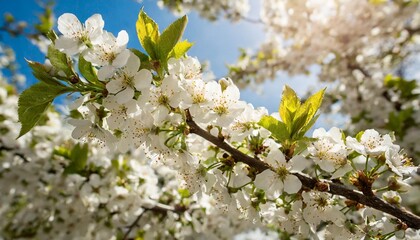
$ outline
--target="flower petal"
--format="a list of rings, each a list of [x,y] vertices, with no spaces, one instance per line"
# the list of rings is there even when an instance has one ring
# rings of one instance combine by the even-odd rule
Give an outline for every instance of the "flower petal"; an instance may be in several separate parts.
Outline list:
[[[124,30],[123,30],[119,32],[116,40],[116,44],[119,46],[124,46],[124,48],[127,43],[128,43],[129,39],[128,33]]]
[[[113,60],[112,65],[113,66],[117,68],[120,68],[127,64],[127,62],[131,52],[127,49],[126,49],[122,51],[122,52],[118,54],[116,58]]]
[[[302,185],[302,184],[298,178],[295,175],[289,174],[284,181],[284,191],[290,194],[292,194],[297,193],[300,189]]]
[[[84,136],[87,135],[88,132],[90,132],[90,126],[77,126],[72,132],[72,137],[75,139],[79,139]]]
[[[125,66],[124,72],[125,71],[129,76],[133,76],[138,72],[140,65],[140,60],[134,53],[130,52],[129,57]]]
[[[89,38],[93,41],[97,39],[102,33],[102,30],[104,26],[104,22],[101,15],[99,14],[94,14],[85,21],[85,27],[89,34]]]
[[[58,29],[61,33],[67,37],[71,37],[75,35],[79,34],[83,31],[83,27],[81,23],[75,15],[70,13],[65,13],[58,18]]]
[[[127,88],[120,92],[116,95],[117,102],[120,104],[123,104],[127,102],[131,99],[133,98],[134,94],[134,90],[132,88],[128,87]]]
[[[97,76],[98,74],[98,79],[102,81],[103,81],[109,78],[114,74],[115,70],[116,69],[112,66],[109,65],[105,66],[99,69],[98,73]]]
[[[286,161],[284,156],[282,152],[278,149],[273,149],[275,150],[270,151],[265,160],[269,165],[274,167],[277,168],[281,166],[285,166],[286,165]]]
[[[135,88],[140,91],[144,89],[148,89],[150,87],[152,79],[152,75],[150,71],[145,69],[141,69],[134,77],[134,80],[133,80]]]
[[[265,190],[268,189],[269,185],[269,184],[273,179],[275,177],[273,172],[270,170],[268,169],[264,171],[256,176],[254,183],[257,188]]]
[[[310,161],[303,156],[301,155],[295,155],[289,162],[289,163],[291,166],[290,172],[291,171],[297,171],[301,172],[302,171],[307,167],[310,165]]]
[[[106,84],[106,89],[107,89],[109,93],[117,93],[124,89],[124,87],[126,87],[121,80],[112,80]]]
[[[62,50],[66,53],[70,55],[73,55],[78,53],[79,51],[79,43],[77,40],[63,36],[60,36],[55,42],[55,47],[60,50]]]
[[[332,176],[331,179],[335,179],[343,176],[348,172],[352,170],[352,166],[348,163],[343,166],[337,169]]]

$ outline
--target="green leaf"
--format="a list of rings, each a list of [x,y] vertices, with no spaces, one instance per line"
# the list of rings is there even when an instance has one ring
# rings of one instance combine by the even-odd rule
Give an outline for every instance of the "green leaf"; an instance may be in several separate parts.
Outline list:
[[[286,85],[285,85],[283,89],[281,102],[279,108],[279,113],[282,120],[286,125],[288,128],[289,132],[292,132],[292,126],[296,111],[298,110],[301,104],[299,99],[296,93],[293,89]]]
[[[309,123],[319,109],[321,105],[324,95],[326,88],[323,89],[312,95],[307,99],[303,105],[307,105],[308,116],[305,125]]]
[[[305,127],[305,123],[307,122],[308,116],[308,107],[311,105],[302,105],[297,112],[293,120],[292,125],[290,132],[290,134],[293,139],[297,139],[298,138],[297,134],[299,133],[301,129]]]
[[[416,80],[407,80],[397,76],[393,76],[392,74],[389,74],[385,76],[384,81],[385,86],[389,88],[399,92],[401,98],[409,100],[412,99],[418,98],[419,94],[415,93],[415,89],[419,88],[418,83]]]
[[[282,142],[290,138],[290,135],[285,124],[285,123],[282,122],[271,116],[263,116],[260,120],[258,124],[266,129],[271,132],[272,136],[278,140],[278,141]]]
[[[190,193],[188,189],[178,189],[178,192],[182,199],[183,198],[188,198],[190,195]]]
[[[406,131],[411,127],[416,125],[416,121],[413,117],[414,111],[412,107],[401,110],[401,111],[397,112],[393,112],[389,113],[388,121],[385,127],[387,129],[391,131],[394,131],[397,136],[402,139],[404,139],[405,134],[406,136]]]
[[[348,160],[352,160],[357,157],[363,155],[355,151],[354,151],[350,153],[347,157]]]
[[[91,63],[85,60],[81,54],[79,57],[78,67],[80,72],[85,79],[91,83],[96,84],[101,84],[98,79],[97,76],[97,74],[94,68]]]
[[[66,147],[62,146],[56,146],[54,149],[53,154],[64,157],[65,158],[70,158],[71,151]]]
[[[60,83],[50,75],[49,72],[43,64],[36,62],[28,60],[27,61],[28,64],[32,70],[32,74],[39,80],[47,84],[54,85],[56,85]]]
[[[38,122],[48,108],[51,104],[54,98],[64,93],[72,91],[72,88],[69,88],[60,84],[50,85],[44,82],[40,82],[27,89],[20,95],[18,105],[18,113],[19,121],[22,125],[18,138],[25,134],[33,128]]]
[[[307,128],[306,126],[311,123],[313,126],[314,122],[313,123],[312,120],[320,107],[322,102],[325,90],[325,88],[310,96],[298,109],[296,113],[293,121],[291,134],[292,136],[297,133],[303,128]]]
[[[189,42],[186,40],[184,41],[178,42],[169,54],[168,58],[177,58],[177,59],[185,55],[188,50],[193,46],[193,43]]]
[[[70,118],[77,119],[83,119],[83,115],[76,109],[72,109],[74,110],[70,110],[69,115]]]
[[[358,133],[357,134],[355,137],[359,142],[361,141],[361,137],[362,137],[365,131],[361,131]]]
[[[47,6],[45,9],[45,12],[41,15],[39,15],[39,23],[37,24],[35,24],[35,27],[40,33],[45,34],[46,34],[53,28],[54,24],[54,20],[55,22],[53,11],[51,7]]]
[[[145,13],[142,8],[138,16],[138,19],[136,23],[136,29],[139,40],[141,45],[152,58],[153,59],[158,59],[158,56],[156,47],[155,47],[159,39],[159,31],[157,23]]]
[[[46,37],[52,41],[54,44],[55,42],[55,41],[58,37],[54,30],[52,28],[46,35]]]
[[[59,71],[63,71],[67,77],[71,77],[71,76],[75,75],[73,70],[72,69],[72,64],[70,60],[65,53],[62,52],[57,49],[52,45],[50,45],[48,49],[48,53],[47,56],[53,66]]]
[[[186,15],[184,15],[184,16],[178,19],[166,28],[161,35],[158,41],[158,48],[159,58],[162,62],[166,62],[168,58],[169,53],[171,52],[182,37],[184,31],[188,21],[188,19]]]
[[[86,144],[82,144],[84,145],[77,144],[72,150],[70,154],[70,159],[71,161],[69,165],[65,168],[64,173],[67,174],[72,174],[79,173],[85,169],[87,163],[88,157],[88,145]]]
[[[299,134],[295,137],[298,139],[303,137],[306,133],[315,123],[319,117],[320,116],[319,114],[317,115],[310,120],[306,125],[302,127],[298,133]]]

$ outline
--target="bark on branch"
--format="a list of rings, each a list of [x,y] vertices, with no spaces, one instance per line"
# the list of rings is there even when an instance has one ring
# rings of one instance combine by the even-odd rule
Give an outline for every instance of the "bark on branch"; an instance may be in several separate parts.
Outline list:
[[[342,184],[334,183],[330,181],[322,180],[323,183],[327,183],[329,186],[328,192],[332,194],[342,196],[349,199],[391,215],[399,219],[409,227],[415,229],[420,229],[420,217],[399,207],[390,204],[375,196],[367,196]],[[187,123],[190,129],[189,132],[197,135],[205,139],[220,148],[231,154],[235,161],[244,163],[255,169],[260,172],[271,168],[267,164],[258,159],[249,156],[234,148],[223,140],[210,134],[209,132],[203,129],[195,123],[187,109],[186,113],[187,119]],[[314,189],[319,180],[297,173],[292,173],[298,177],[304,187]]]

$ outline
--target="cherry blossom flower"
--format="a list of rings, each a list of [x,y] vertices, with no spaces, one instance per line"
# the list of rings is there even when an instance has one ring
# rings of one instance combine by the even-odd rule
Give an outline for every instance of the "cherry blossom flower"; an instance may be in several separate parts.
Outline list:
[[[140,62],[138,57],[131,52],[130,55],[125,66],[116,72],[115,76],[113,76],[107,84],[106,87],[109,93],[115,94],[118,103],[122,104],[130,100],[134,97],[135,90],[141,91],[149,88],[152,80],[152,76],[151,72],[145,69],[141,69],[139,72]]]
[[[101,15],[97,14],[93,15],[87,19],[83,26],[76,16],[70,13],[65,13],[58,18],[58,30],[63,34],[55,42],[56,48],[61,49],[68,54],[71,55],[82,52],[85,49],[93,44],[98,42],[103,30],[104,22]]]
[[[123,130],[122,130],[120,138],[117,144],[118,149],[122,152],[126,152],[131,149],[135,149],[139,148],[143,144],[149,143],[150,137],[152,133],[152,129],[154,128],[153,121],[150,115],[146,114],[140,114],[128,119],[126,123],[127,127]]]
[[[165,77],[159,87],[153,86],[150,87],[149,91],[145,91],[139,98],[139,106],[146,111],[149,111],[152,115],[154,119],[154,123],[157,125],[162,125],[166,120],[167,122],[170,111],[170,107],[175,108],[179,107],[181,97],[179,93],[182,90],[179,86],[179,82],[173,76],[169,75],[170,76]]]
[[[268,155],[265,160],[274,170],[268,169],[266,170],[256,176],[254,183],[257,188],[265,190],[267,196],[274,199],[279,197],[283,191],[291,194],[295,193],[299,191],[302,185],[299,179],[291,173],[296,172],[302,171],[307,165],[307,160],[303,156],[297,155],[288,161],[286,161],[285,157],[280,150],[276,149],[271,151]]]
[[[108,131],[102,128],[95,123],[93,123],[89,120],[81,119],[70,119],[69,118],[68,123],[74,126],[76,126],[75,127],[72,133],[72,137],[76,139],[85,139],[88,141],[98,141],[105,146],[105,144],[108,146],[112,146],[112,143],[116,142],[115,141],[115,137]]]
[[[245,103],[239,100],[240,94],[239,90],[236,86],[231,83],[231,80],[221,79],[218,83],[214,82],[210,82],[206,84],[205,91],[205,98],[211,102],[210,109],[213,111],[209,114],[217,126],[227,127],[234,120],[235,116],[237,116],[244,111]]]
[[[168,71],[170,75],[174,75],[177,76],[180,81],[194,81],[202,78],[201,69],[201,65],[198,59],[196,58],[190,57],[186,57],[188,58],[184,58],[178,59],[172,58],[168,60]]]
[[[103,32],[100,37],[100,40],[90,49],[88,49],[84,57],[88,61],[100,67],[101,67],[98,72],[98,77],[100,80],[104,80],[112,76],[116,69],[125,66],[129,57],[131,52],[126,48],[129,38],[127,32],[123,30],[119,32],[116,38],[112,33],[108,32]]]
[[[229,126],[231,139],[230,140],[234,142],[240,142],[245,138],[251,135],[255,130],[254,125],[259,122],[262,116],[267,115],[268,113],[267,109],[263,108],[259,108],[255,109],[254,108],[252,104],[247,104],[245,107],[243,112],[237,117],[235,119],[231,125]]]
[[[398,146],[393,144],[391,137],[387,134],[382,136],[375,130],[369,129],[364,132],[360,138],[360,143],[357,139],[350,137],[346,137],[346,143],[348,147],[363,155],[368,155],[377,156],[381,154],[385,153],[385,151],[391,148],[397,151],[400,150]]]
[[[117,101],[116,96],[109,96],[103,100],[103,105],[109,110],[109,114],[106,119],[108,126],[111,130],[120,129],[124,129],[126,126],[127,120],[133,115],[138,112],[137,100],[132,99],[123,104],[119,104]]]
[[[327,172],[334,173],[332,178],[337,178],[342,176],[353,168],[351,166],[347,160],[347,149],[342,138],[342,134],[340,130],[334,127],[327,132],[324,128],[316,129],[313,134],[313,137],[318,139],[308,148],[309,153],[314,157],[313,159],[316,164],[320,166],[321,169]]]
[[[338,226],[343,226],[345,218],[344,214],[339,210],[339,208],[334,205],[334,199],[329,193],[314,191],[311,191],[302,193],[303,200],[306,205],[303,210],[303,214],[305,221],[309,223],[313,227],[317,226],[321,221],[330,221],[334,224]]]

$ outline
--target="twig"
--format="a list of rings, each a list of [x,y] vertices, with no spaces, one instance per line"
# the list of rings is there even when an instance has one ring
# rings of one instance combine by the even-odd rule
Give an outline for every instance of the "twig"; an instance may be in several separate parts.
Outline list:
[[[261,19],[257,18],[259,19],[250,18],[246,16],[241,16],[241,19],[247,22],[252,23],[258,24],[262,24],[264,23]]]
[[[128,228],[127,232],[124,235],[122,239],[124,240],[128,240],[129,235],[137,225],[138,223],[141,219],[144,214],[148,211],[156,212],[159,213],[164,214],[168,212],[172,212],[179,213],[186,211],[187,209],[183,207],[176,206],[174,207],[159,203],[156,203],[155,206],[154,206],[150,208],[143,208],[144,210],[134,221]]]
[[[123,240],[128,240],[129,235],[136,225],[137,225],[141,218],[149,209],[146,209],[140,214],[139,215],[129,227],[127,231],[123,237]]]
[[[328,181],[323,180],[322,183],[328,184],[329,188],[328,192],[332,194],[341,196],[389,214],[399,219],[405,223],[410,227],[414,229],[420,229],[420,217],[403,209],[390,204],[375,196],[367,196],[346,186]],[[257,159],[251,157],[234,148],[223,140],[212,135],[203,129],[194,122],[188,110],[186,112],[187,121],[186,121],[190,129],[189,133],[193,133],[203,138],[231,154],[235,161],[244,163],[254,168],[259,172],[264,171],[271,168],[267,164]],[[310,189],[314,189],[319,180],[297,173],[292,173],[301,181],[302,185]]]

